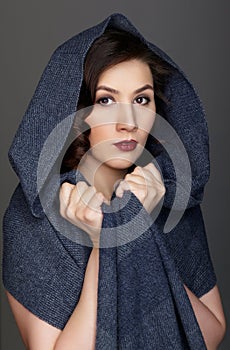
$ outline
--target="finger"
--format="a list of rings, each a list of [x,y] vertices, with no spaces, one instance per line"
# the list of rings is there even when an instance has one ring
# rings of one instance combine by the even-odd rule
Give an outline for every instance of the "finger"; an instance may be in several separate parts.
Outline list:
[[[148,187],[144,184],[139,184],[135,182],[130,180],[128,183],[129,189],[132,193],[136,195],[137,197],[141,202],[143,204],[146,197],[148,193]]]
[[[142,177],[146,180],[152,181],[154,175],[147,169],[143,168],[144,167],[137,166],[131,174],[132,175],[138,175]]]
[[[76,187],[72,193],[71,196],[71,200],[74,205],[78,204],[79,207],[86,207],[88,204],[93,195],[96,193],[96,188],[93,186],[88,186],[85,181],[81,181],[77,183]]]
[[[69,183],[66,182],[62,184],[59,192],[60,210],[60,211],[63,215],[65,211],[67,206],[69,205],[71,194],[75,186]]]
[[[97,192],[96,194],[95,192],[89,201],[87,207],[86,216],[87,214],[87,219],[93,219],[95,218],[95,214],[102,213],[101,206],[104,201],[104,196],[101,192]]]
[[[81,204],[81,206],[84,202],[86,206],[88,202],[88,201],[96,190],[95,187],[91,186],[88,186],[86,182],[82,181],[79,181],[75,186],[75,187],[71,193],[70,202],[70,204],[74,205]]]
[[[153,174],[156,179],[160,182],[162,182],[162,178],[161,174],[153,163],[149,162],[151,163],[148,164],[144,167],[142,168],[148,171],[152,174]]]
[[[131,180],[127,180],[127,189],[132,190],[132,189],[147,188],[147,185],[144,183],[138,183],[135,181],[132,180],[134,179],[129,179]]]
[[[109,201],[105,196],[103,202],[104,200],[104,204],[105,203],[108,205],[110,205],[111,201],[110,203],[110,199]]]
[[[70,198],[68,206],[66,207],[65,216],[70,220],[84,221],[86,208],[88,208],[88,203],[96,191],[95,187],[91,186],[88,186],[85,182],[81,181],[79,181],[76,185],[74,189],[72,191],[70,195]]]
[[[75,190],[73,192],[73,197],[74,195],[75,199],[78,199],[79,200],[88,189],[92,188],[92,186],[88,186],[86,182],[84,181],[80,181],[76,183]]]
[[[130,186],[129,186],[128,182],[127,182],[124,180],[120,182],[117,188],[115,193],[117,194],[115,195],[121,198],[122,197],[125,190],[130,190]]]
[[[142,169],[139,174],[138,172],[137,174],[137,170],[136,173],[131,173],[126,175],[125,177],[125,181],[129,182],[130,181],[136,182],[138,184],[146,184],[146,175],[144,171]]]
[[[75,213],[77,219],[84,223],[90,230],[92,229],[95,230],[96,228],[96,231],[89,231],[92,233],[93,232],[93,236],[91,236],[91,240],[94,236],[96,232],[96,240],[99,232],[97,230],[101,228],[101,225],[103,217],[101,206],[104,200],[104,195],[100,192],[96,192],[96,194],[95,192],[89,201],[88,200],[87,206],[82,207],[82,209],[78,208]]]

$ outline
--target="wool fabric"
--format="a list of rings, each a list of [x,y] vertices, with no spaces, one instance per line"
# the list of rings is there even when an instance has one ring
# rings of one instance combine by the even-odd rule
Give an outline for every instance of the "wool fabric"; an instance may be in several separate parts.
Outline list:
[[[115,12],[97,25],[84,31],[70,39],[56,49],[45,69],[37,88],[20,125],[9,151],[9,158],[13,168],[18,176],[19,182],[4,216],[3,275],[4,286],[18,301],[39,318],[61,330],[65,327],[79,300],[87,264],[92,248],[87,234],[60,217],[58,210],[58,191],[60,184],[66,181],[75,184],[79,181],[87,181],[79,171],[75,170],[59,175],[55,165],[71,130],[82,82],[84,59],[92,43],[108,28],[122,29],[138,37],[156,54],[173,68],[173,73],[165,89],[165,95],[171,101],[164,111],[164,117],[180,137],[187,153],[191,167],[191,187],[181,186],[166,151],[162,152],[152,160],[161,171],[166,190],[162,205],[156,218],[146,211],[136,196],[131,191],[125,191],[122,198],[116,197],[114,192],[110,205],[102,203],[103,218],[100,245],[97,320],[96,350],[131,349],[183,350],[187,349],[202,350],[207,348],[185,289],[183,283],[199,298],[213,288],[217,281],[210,255],[201,207],[205,187],[210,175],[208,130],[203,107],[191,83],[177,64],[159,48],[146,40],[124,15]],[[41,161],[41,154],[48,136],[67,118],[67,123],[58,131],[61,141]],[[178,214],[182,212],[179,222],[168,232],[163,231],[172,209]],[[180,201],[174,202],[177,195]],[[182,166],[181,179],[184,174]]]

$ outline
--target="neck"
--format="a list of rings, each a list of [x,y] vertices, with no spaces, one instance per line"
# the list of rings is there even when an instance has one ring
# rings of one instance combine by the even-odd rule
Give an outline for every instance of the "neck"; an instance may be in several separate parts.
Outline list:
[[[89,154],[84,157],[82,159],[78,166],[78,169],[90,184],[95,187],[98,192],[102,192],[106,199],[110,201],[112,194],[114,190],[114,186],[117,181],[124,178],[125,174],[127,173],[127,169],[115,169],[110,167],[105,164],[100,162]]]

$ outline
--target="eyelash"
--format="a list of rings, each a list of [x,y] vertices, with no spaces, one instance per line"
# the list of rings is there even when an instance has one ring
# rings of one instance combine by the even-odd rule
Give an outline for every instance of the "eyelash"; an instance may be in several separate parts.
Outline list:
[[[136,100],[140,98],[144,99],[148,102],[146,102],[142,105],[146,105],[150,103],[149,102],[152,100],[147,96],[143,96],[145,95],[136,97],[135,101]]]
[[[96,103],[101,105],[103,106],[107,106],[111,104],[110,102],[110,104],[106,104],[105,102],[105,104],[101,103],[101,101],[107,99],[111,99],[114,103],[114,98],[110,96],[105,96],[98,98],[96,101]],[[134,101],[141,98],[146,100],[146,102],[142,104],[141,102],[140,105],[145,105],[150,104],[148,103],[152,100],[147,96],[142,95],[137,97],[136,97]]]

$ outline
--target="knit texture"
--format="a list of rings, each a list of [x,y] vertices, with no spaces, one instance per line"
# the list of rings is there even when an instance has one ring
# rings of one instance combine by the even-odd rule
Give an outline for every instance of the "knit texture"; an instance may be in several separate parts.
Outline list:
[[[86,233],[61,218],[58,212],[58,191],[61,183],[66,181],[74,184],[81,180],[87,181],[79,171],[73,171],[59,176],[55,163],[63,150],[59,147],[51,149],[44,166],[43,177],[39,188],[45,197],[45,209],[40,200],[37,185],[37,175],[39,159],[45,141],[54,128],[68,116],[72,116],[62,131],[62,141],[64,146],[71,129],[82,81],[84,58],[93,41],[102,34],[107,27],[121,28],[138,36],[157,54],[174,68],[174,73],[165,89],[165,96],[170,99],[170,105],[165,108],[164,115],[182,140],[190,161],[192,174],[191,189],[181,186],[179,195],[180,200],[174,210],[180,211],[183,207],[183,201],[189,196],[183,215],[177,225],[169,232],[163,233],[164,226],[172,208],[180,179],[176,178],[174,169],[166,152],[162,152],[154,160],[161,170],[166,190],[162,208],[155,221],[152,214],[148,214],[135,195],[129,191],[125,191],[122,198],[118,198],[113,194],[111,205],[102,204],[104,216],[102,225],[99,272],[96,350],[125,349],[177,349],[206,349],[203,337],[184,287],[183,282],[199,298],[214,287],[216,283],[216,277],[211,259],[200,205],[202,201],[205,186],[209,177],[209,145],[207,125],[200,101],[193,87],[179,67],[160,49],[153,44],[146,41],[126,17],[121,14],[113,14],[97,25],[75,36],[57,48],[50,60],[42,76],[34,95],[16,134],[9,152],[10,161],[20,180],[4,216],[3,281],[5,288],[21,303],[34,314],[51,325],[63,329],[79,300],[86,267],[92,249],[89,245],[89,239]],[[109,248],[105,248],[108,241],[114,244]],[[82,245],[73,236],[81,237]],[[134,239],[121,243],[133,235]]]

